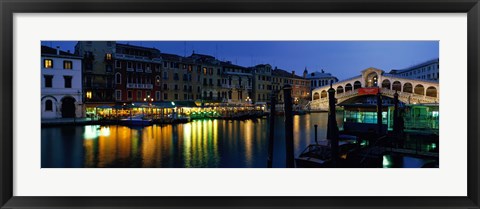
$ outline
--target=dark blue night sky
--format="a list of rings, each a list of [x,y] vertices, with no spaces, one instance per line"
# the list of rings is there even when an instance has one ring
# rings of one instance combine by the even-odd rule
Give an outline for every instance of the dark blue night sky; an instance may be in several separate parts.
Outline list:
[[[123,43],[156,48],[162,52],[188,56],[194,51],[196,53],[212,55],[221,60],[232,61],[232,63],[248,67],[258,64],[269,64],[288,71],[295,70],[297,75],[301,75],[306,66],[309,72],[324,70],[337,76],[340,80],[359,75],[361,70],[370,67],[378,68],[388,72],[392,69],[401,69],[432,59],[439,57],[439,41],[433,41],[140,41],[119,41]],[[45,41],[41,44],[53,47],[60,46],[62,50],[69,50],[73,52],[76,41]]]

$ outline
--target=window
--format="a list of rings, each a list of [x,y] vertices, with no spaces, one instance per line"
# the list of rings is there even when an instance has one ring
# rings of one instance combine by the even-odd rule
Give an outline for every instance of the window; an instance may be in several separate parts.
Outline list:
[[[174,90],[178,90],[178,85],[176,83],[174,86]]]
[[[108,53],[106,55],[106,60],[112,60],[112,54]]]
[[[157,86],[160,86],[160,77],[161,76],[157,75],[155,81]]]
[[[168,72],[164,71],[163,74],[163,79],[166,80],[168,79]]]
[[[45,111],[53,111],[53,104],[52,100],[46,100],[45,105]]]
[[[137,91],[137,101],[142,101],[142,92],[141,91]]]
[[[155,94],[155,98],[158,102],[161,98],[161,92],[160,91],[156,91]]]
[[[115,78],[116,85],[117,84],[121,84],[121,74],[120,73],[116,73]]]
[[[164,90],[168,90],[168,85],[167,84],[163,84],[163,88]]]
[[[168,93],[164,93],[164,100],[168,100]]]
[[[121,61],[116,60],[115,63],[116,68],[121,68]]]
[[[116,90],[115,95],[115,97],[117,101],[121,101],[121,90]]]
[[[72,69],[72,61],[64,61],[63,64],[64,65],[63,68],[66,69]]]
[[[205,66],[203,69],[203,74],[206,75],[207,73],[207,68]]]
[[[174,76],[174,80],[179,80],[179,76],[178,73],[175,73]]]
[[[178,100],[178,94],[174,94],[174,99],[177,100]]]
[[[45,83],[45,87],[47,88],[51,88],[52,86],[53,75],[44,75]]]
[[[49,59],[45,59],[44,62],[44,68],[53,68],[53,60]]]
[[[128,90],[127,93],[127,98],[128,100],[132,100],[133,96],[133,94],[131,90]]]
[[[183,96],[183,100],[188,100],[187,94],[184,94]]]
[[[91,99],[92,97],[92,92],[91,91],[87,91],[86,93],[86,97],[87,99]]]
[[[64,88],[72,88],[72,76],[64,76]]]

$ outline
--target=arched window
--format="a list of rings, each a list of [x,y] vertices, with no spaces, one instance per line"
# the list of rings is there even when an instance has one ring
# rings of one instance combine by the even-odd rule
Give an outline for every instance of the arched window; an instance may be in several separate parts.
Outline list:
[[[115,78],[116,84],[121,84],[121,74],[120,73],[116,73]]]
[[[157,75],[155,79],[155,82],[157,86],[160,86],[160,82],[161,80],[159,75]]]
[[[45,105],[45,111],[53,111],[53,104],[52,100],[46,100]]]
[[[349,83],[345,85],[345,92],[353,91],[352,90],[352,85]]]
[[[424,95],[424,90],[425,90],[423,85],[419,84],[415,86],[414,92],[415,94]]]
[[[382,82],[382,88],[390,89],[390,81],[388,79],[384,79]]]
[[[338,86],[337,89],[337,94],[343,93],[344,91],[344,90],[342,86]]]
[[[319,94],[317,91],[315,94],[314,92],[314,96],[313,99],[315,100],[319,99]]]
[[[401,91],[401,83],[398,81],[394,81],[392,85],[392,90]]]
[[[321,93],[321,98],[326,98],[327,97],[327,93],[324,89]]]
[[[435,87],[431,86],[427,88],[426,92],[426,96],[433,97],[437,97],[437,89]]]
[[[361,82],[359,81],[355,81],[354,84],[354,89],[358,89],[361,88]]]
[[[376,72],[373,72],[369,73],[366,77],[366,81],[365,79],[366,85],[366,87],[377,87],[378,85],[378,77]]]
[[[413,88],[411,83],[405,83],[403,87],[403,92],[413,93],[412,88]]]

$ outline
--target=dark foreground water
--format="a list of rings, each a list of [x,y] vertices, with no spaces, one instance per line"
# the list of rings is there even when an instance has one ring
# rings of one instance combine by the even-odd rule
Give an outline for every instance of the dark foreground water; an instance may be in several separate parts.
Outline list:
[[[235,168],[256,167],[267,167],[268,143],[268,119],[258,119],[256,120],[235,121],[219,120],[197,120],[185,124],[171,125],[156,125],[144,127],[131,127],[116,125],[101,126],[97,125],[86,126],[42,128],[41,163],[43,168],[88,167],[155,168],[159,167],[174,168],[207,167]],[[295,156],[301,153],[306,146],[314,142],[314,124],[318,124],[318,134],[320,141],[326,137],[327,113],[313,113],[294,117],[294,144]],[[285,132],[283,116],[277,116],[275,120],[274,167],[285,167]],[[338,122],[342,122],[339,117]]]

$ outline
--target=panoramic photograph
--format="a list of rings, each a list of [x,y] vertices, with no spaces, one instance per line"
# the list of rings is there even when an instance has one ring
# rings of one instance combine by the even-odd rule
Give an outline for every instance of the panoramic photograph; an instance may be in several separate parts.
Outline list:
[[[41,42],[40,73],[41,87],[41,168],[294,168],[439,168],[439,41],[181,41],[126,41],[120,40],[64,41],[46,40]]]

